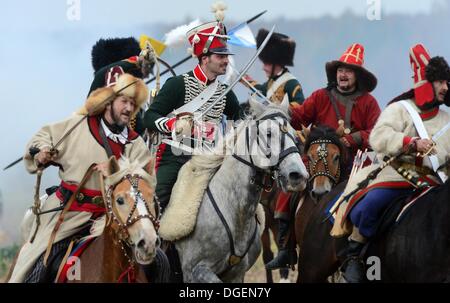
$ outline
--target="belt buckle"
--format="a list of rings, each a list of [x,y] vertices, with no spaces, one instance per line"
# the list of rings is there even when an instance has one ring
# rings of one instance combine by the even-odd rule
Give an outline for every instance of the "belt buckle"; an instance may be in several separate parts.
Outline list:
[[[82,203],[85,197],[83,193],[82,194],[81,192],[77,194],[76,199],[78,202]]]
[[[97,196],[93,197],[91,201],[93,202],[91,203],[98,206],[102,206],[103,204],[103,197],[101,196]]]

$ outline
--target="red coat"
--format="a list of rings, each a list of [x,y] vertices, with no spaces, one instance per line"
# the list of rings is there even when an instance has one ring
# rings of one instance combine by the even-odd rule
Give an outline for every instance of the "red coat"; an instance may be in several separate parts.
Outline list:
[[[305,100],[303,104],[291,107],[291,112],[292,118],[291,123],[294,128],[300,130],[302,123],[305,127],[311,124],[318,125],[325,125],[337,129],[338,127],[338,119],[328,95],[327,90],[324,88],[316,91],[309,97]],[[375,98],[369,92],[357,97],[351,113],[351,134],[345,136],[351,145],[352,154],[359,149],[363,150],[369,146],[369,135],[377,120],[381,112],[380,108]],[[336,101],[341,117],[345,117],[345,105],[338,101]]]

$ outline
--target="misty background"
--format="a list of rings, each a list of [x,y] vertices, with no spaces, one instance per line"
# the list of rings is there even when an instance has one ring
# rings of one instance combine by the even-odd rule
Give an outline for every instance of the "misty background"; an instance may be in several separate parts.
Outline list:
[[[99,38],[138,36],[145,34],[153,38],[164,40],[164,34],[176,27],[188,23],[197,18],[204,22],[214,20],[209,6],[215,1],[189,1],[173,0],[169,1],[135,0],[126,1],[98,0],[52,0],[30,1],[19,0],[1,3],[0,34],[0,65],[3,70],[0,74],[2,126],[0,169],[25,153],[25,146],[35,132],[44,125],[64,119],[83,104],[93,77],[90,53],[92,47]],[[450,25],[450,0],[381,0],[381,20],[370,21],[366,13],[373,8],[375,0],[308,1],[272,0],[246,1],[228,0],[225,23],[230,28],[264,10],[269,11],[250,26],[255,35],[260,27],[270,28],[275,24],[276,30],[292,37],[297,43],[294,67],[290,69],[303,86],[305,97],[309,96],[313,91],[326,85],[325,63],[339,58],[350,44],[356,42],[363,44],[365,48],[365,66],[378,77],[378,86],[373,93],[382,107],[394,97],[412,87],[412,74],[409,64],[408,50],[411,46],[420,42],[426,46],[432,55],[441,55],[450,60],[450,44],[448,40]],[[0,247],[19,240],[19,224],[26,209],[33,201],[35,176],[27,173],[22,163],[6,171],[0,170]],[[187,55],[186,45],[176,49],[167,49],[161,57],[172,65]],[[242,67],[254,53],[253,49],[234,48],[236,67]],[[57,172],[54,168],[44,171],[41,193],[47,187],[58,183]],[[261,62],[257,61],[249,72],[256,80],[264,81]],[[79,4],[80,9],[79,20],[69,20],[67,11]],[[234,90],[241,101],[245,101],[249,92],[238,84]],[[175,69],[178,74],[188,71],[196,64],[194,59]]]

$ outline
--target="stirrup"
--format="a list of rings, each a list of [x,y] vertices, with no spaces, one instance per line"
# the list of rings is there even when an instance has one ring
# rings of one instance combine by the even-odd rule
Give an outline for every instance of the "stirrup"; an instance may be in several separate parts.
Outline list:
[[[271,270],[273,270],[283,268],[291,268],[295,266],[291,264],[291,259],[289,250],[285,249],[281,250],[280,250],[276,257],[265,265],[266,269]]]
[[[347,259],[343,262],[343,266],[341,266],[342,277],[346,283],[361,283],[365,281],[365,276],[364,274],[365,270],[365,266],[364,262],[361,258],[356,256],[352,256]]]

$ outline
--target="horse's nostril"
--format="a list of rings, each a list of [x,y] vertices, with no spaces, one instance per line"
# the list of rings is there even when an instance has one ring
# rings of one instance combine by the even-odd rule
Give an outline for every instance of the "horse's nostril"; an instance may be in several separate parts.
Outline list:
[[[142,239],[138,241],[140,242],[137,243],[137,247],[142,249],[143,247],[144,249],[145,244],[145,240]]]
[[[293,172],[289,173],[289,179],[293,181],[297,181],[301,180],[301,174],[297,172]]]

